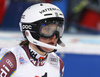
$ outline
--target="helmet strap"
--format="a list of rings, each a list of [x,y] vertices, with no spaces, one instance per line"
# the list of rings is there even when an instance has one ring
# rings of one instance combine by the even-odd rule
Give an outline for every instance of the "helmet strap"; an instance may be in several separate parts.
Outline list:
[[[56,49],[52,50],[54,51],[48,52],[43,50],[40,46],[36,45],[37,48],[42,52],[51,53],[52,52],[56,52],[58,50]]]

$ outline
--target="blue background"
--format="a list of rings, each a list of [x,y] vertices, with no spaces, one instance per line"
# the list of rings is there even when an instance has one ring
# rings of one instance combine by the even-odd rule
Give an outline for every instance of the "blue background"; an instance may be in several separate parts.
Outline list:
[[[100,55],[91,55],[79,54],[75,54],[61,53],[57,53],[62,59],[64,61],[65,69],[64,73],[64,77],[100,77]]]

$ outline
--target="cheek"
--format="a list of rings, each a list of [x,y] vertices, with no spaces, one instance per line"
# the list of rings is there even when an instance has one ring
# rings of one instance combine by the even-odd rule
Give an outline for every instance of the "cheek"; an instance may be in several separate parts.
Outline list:
[[[39,41],[46,43],[48,42],[48,39],[46,38],[40,37]]]

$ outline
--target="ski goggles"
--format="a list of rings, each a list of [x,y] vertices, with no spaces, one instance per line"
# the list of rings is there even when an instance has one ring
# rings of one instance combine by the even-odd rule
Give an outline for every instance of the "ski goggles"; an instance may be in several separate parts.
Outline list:
[[[22,25],[21,24],[22,30],[23,31],[28,30],[32,33],[35,33],[41,37],[50,38],[54,35],[55,35],[59,38],[61,38],[63,34],[64,30],[64,19],[60,18],[48,18],[50,19],[46,19],[34,22],[35,23],[21,23]]]
[[[48,21],[50,22],[43,23],[41,24],[40,29],[39,31],[41,32],[39,32],[41,36],[49,38],[53,36],[54,35],[55,35],[59,38],[61,38],[63,34],[64,30],[64,25],[63,21]]]

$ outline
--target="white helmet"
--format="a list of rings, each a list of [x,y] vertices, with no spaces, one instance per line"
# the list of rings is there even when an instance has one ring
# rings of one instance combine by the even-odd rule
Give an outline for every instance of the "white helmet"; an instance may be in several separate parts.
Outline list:
[[[30,42],[36,45],[46,47],[46,48],[57,49],[57,48],[56,46],[52,46],[39,41],[39,37],[47,37],[45,38],[52,37],[56,32],[56,34],[58,33],[59,42],[58,43],[63,46],[65,45],[61,42],[60,37],[61,39],[62,35],[64,30],[64,16],[60,9],[56,6],[52,4],[48,3],[40,3],[33,5],[26,9],[22,15],[20,23],[20,29],[24,34],[25,38],[27,38],[29,42]],[[42,32],[44,31],[40,30],[41,27],[42,29],[45,25],[49,25],[48,24],[55,24],[60,26],[54,26],[58,28],[57,29],[51,32],[51,35],[49,31],[48,30],[46,34]],[[48,28],[52,26],[50,25],[49,26]]]

